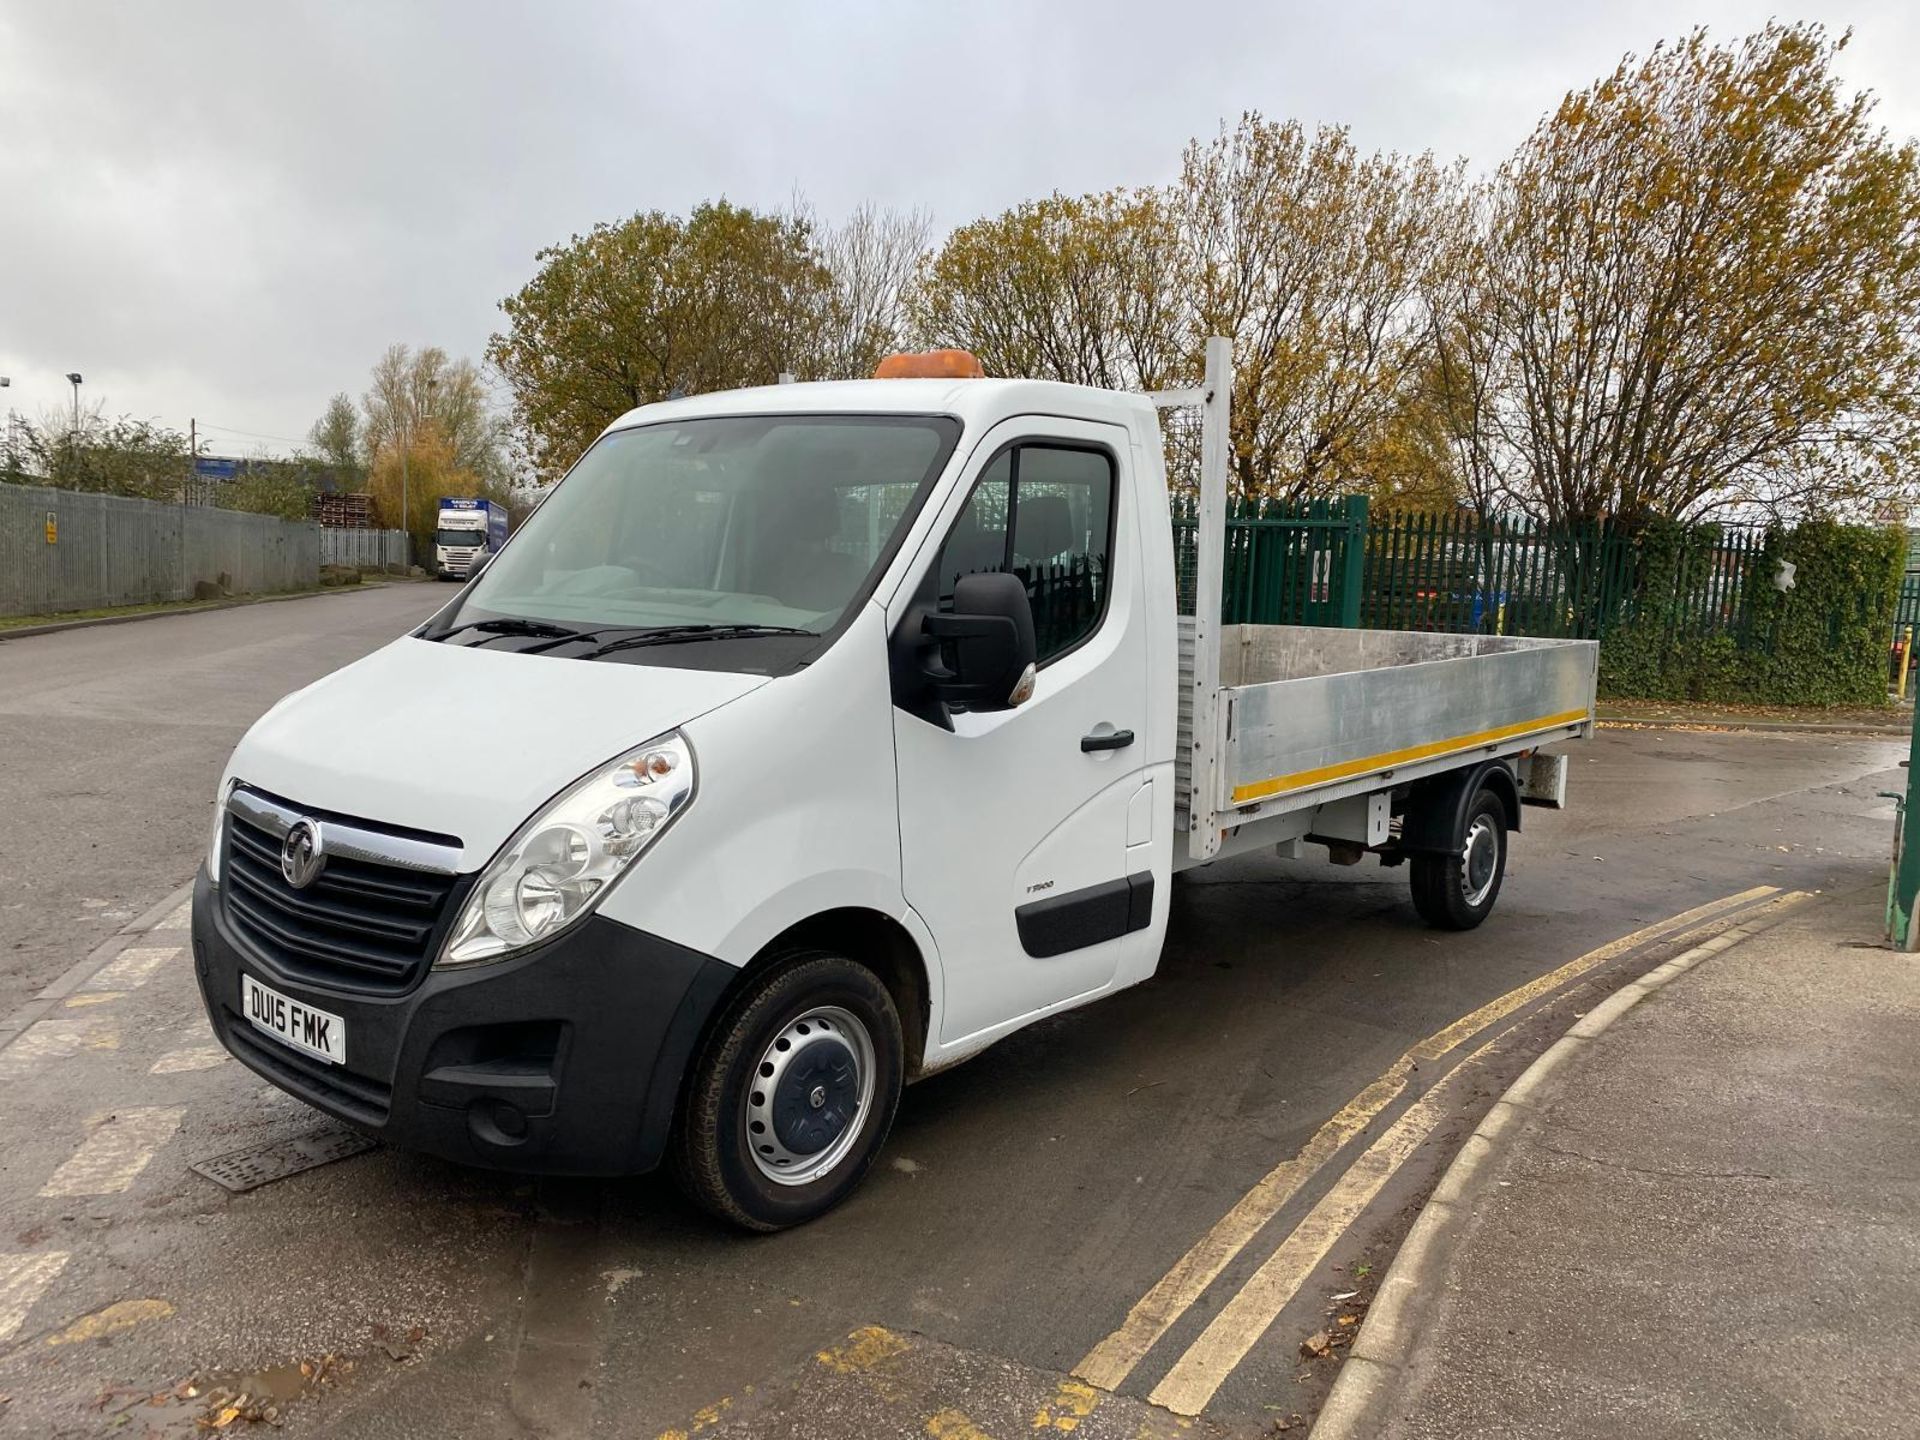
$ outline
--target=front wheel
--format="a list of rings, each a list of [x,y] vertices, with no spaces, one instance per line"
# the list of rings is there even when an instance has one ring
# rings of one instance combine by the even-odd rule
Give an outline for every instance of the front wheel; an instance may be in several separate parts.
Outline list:
[[[1503,881],[1507,854],[1506,808],[1497,793],[1483,788],[1475,796],[1454,850],[1441,854],[1419,854],[1411,857],[1411,888],[1416,910],[1428,924],[1436,928],[1464,931],[1477,927],[1492,911]]]
[[[787,957],[735,1001],[705,1046],[690,1076],[673,1148],[673,1170],[682,1189],[704,1208],[747,1229],[773,1231],[806,1222],[828,1211],[856,1187],[878,1154],[897,1109],[904,1074],[902,1027],[891,996],[874,972],[841,955],[808,950]]]

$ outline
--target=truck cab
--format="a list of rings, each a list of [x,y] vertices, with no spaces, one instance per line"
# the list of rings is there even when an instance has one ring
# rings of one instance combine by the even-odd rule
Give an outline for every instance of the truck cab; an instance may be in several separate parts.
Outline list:
[[[642,407],[610,427],[479,577],[419,630],[281,702],[250,730],[227,765],[193,911],[197,973],[216,1034],[241,1061],[308,1102],[381,1137],[479,1165],[570,1173],[637,1173],[665,1161],[700,1204],[747,1228],[774,1229],[819,1215],[856,1185],[882,1144],[904,1082],[963,1060],[1016,1028],[1151,977],[1166,933],[1171,875],[1234,833],[1315,834],[1356,793],[1350,768],[1330,809],[1258,793],[1240,824],[1196,807],[1197,780],[1232,768],[1193,727],[1194,625],[1180,620],[1159,417],[1152,398],[1037,381],[914,378],[766,387]],[[443,764],[448,735],[497,763],[462,769]],[[337,740],[378,716],[380,744],[342,750]],[[1514,774],[1473,787],[1504,816]],[[1504,827],[1481,867],[1504,863]]]
[[[502,505],[483,498],[442,498],[438,503],[434,549],[434,574],[439,579],[466,579],[505,543],[508,515]]]

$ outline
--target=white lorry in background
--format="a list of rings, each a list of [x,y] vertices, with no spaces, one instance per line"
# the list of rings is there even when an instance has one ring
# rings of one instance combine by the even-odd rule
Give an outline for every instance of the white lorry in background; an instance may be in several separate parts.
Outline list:
[[[909,378],[749,389],[642,407],[613,423],[478,578],[411,635],[285,699],[249,730],[228,763],[192,912],[196,972],[215,1032],[238,1059],[280,1087],[381,1138],[473,1163],[530,1171],[630,1174],[666,1161],[696,1200],[741,1225],[770,1230],[815,1217],[857,1185],[887,1135],[904,1082],[967,1058],[1020,1026],[1151,978],[1161,957],[1175,872],[1253,849],[1408,865],[1416,912],[1441,929],[1476,926],[1493,910],[1523,801],[1563,799],[1566,764],[1538,747],[1591,732],[1596,654],[1589,642],[1221,624],[1230,354],[1214,340],[1201,387],[1152,397],[1025,380],[954,378],[956,351],[889,361]],[[1197,580],[1184,598],[1176,570],[1158,408],[1201,410]],[[447,765],[450,734],[489,765]],[[377,733],[378,743],[342,748],[341,733]]]
[[[438,578],[464,579],[504,545],[507,537],[508,517],[504,506],[484,498],[443,498],[439,500],[435,539],[435,573]]]

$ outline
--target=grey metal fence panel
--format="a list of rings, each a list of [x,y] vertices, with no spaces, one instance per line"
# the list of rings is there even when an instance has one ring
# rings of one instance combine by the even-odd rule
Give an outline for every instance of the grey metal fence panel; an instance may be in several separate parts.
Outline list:
[[[51,613],[190,598],[199,581],[220,583],[235,593],[258,593],[302,588],[317,583],[320,560],[318,526],[253,514],[95,494],[0,484],[0,615]]]
[[[406,532],[397,529],[387,530],[322,527],[319,533],[319,563],[383,570],[404,566],[406,562]]]

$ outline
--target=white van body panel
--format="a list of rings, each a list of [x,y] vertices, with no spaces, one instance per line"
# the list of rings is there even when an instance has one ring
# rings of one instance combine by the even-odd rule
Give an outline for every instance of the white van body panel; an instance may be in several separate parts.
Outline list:
[[[698,778],[694,799],[667,834],[607,894],[601,913],[736,966],[746,965],[785,929],[828,910],[860,907],[903,922],[885,615],[870,604],[817,662],[745,695],[746,705],[718,707],[682,728],[694,748]],[[647,667],[563,662],[580,669],[649,674]]]
[[[1148,633],[1154,628],[1141,580],[1137,467],[1125,411],[1117,409],[1112,424],[1023,412],[974,435],[942,500],[928,507],[892,604],[888,627],[899,627],[986,464],[1014,441],[1053,441],[1104,448],[1115,463],[1113,586],[1101,623],[1087,641],[1040,670],[1032,698],[1014,710],[954,715],[951,733],[903,711],[894,711],[904,897],[944,944],[944,1016],[929,1032],[928,1065],[949,1063],[1042,1014],[1086,1002],[1150,974],[1164,934],[1168,866],[1155,863],[1151,842],[1128,849],[1128,826],[1155,769],[1149,710]],[[1017,931],[1015,911],[1024,904],[1158,869],[1154,921],[1141,930],[1051,956],[1029,956]],[[1136,731],[1136,743],[1119,751],[1081,753],[1079,739],[1101,727]]]
[[[407,636],[283,700],[248,731],[229,763],[227,774],[293,803],[456,838],[461,842],[461,869],[478,869],[544,803],[597,765],[767,684],[766,676],[566,661],[475,646],[450,645]]]

